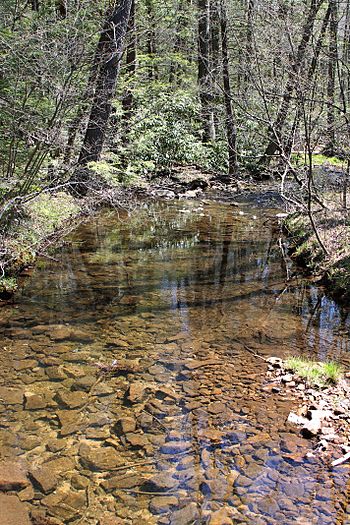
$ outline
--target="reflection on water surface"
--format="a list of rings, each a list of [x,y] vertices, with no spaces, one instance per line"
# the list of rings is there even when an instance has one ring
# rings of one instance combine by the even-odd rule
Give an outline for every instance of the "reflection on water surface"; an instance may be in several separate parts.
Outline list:
[[[304,459],[313,444],[299,437],[296,429],[285,424],[294,400],[264,388],[265,364],[244,349],[245,344],[262,354],[283,356],[298,353],[347,361],[349,338],[349,313],[322,295],[322,290],[301,284],[285,285],[285,266],[272,213],[244,208],[244,215],[229,205],[180,202],[146,206],[121,219],[109,212],[79,229],[71,244],[32,276],[15,307],[2,308],[2,341],[0,395],[2,399],[0,433],[2,459],[11,465],[29,469],[31,484],[15,491],[34,516],[48,515],[54,524],[200,524],[223,525],[233,523],[257,525],[290,524],[344,524],[349,513],[347,498],[348,465],[331,469],[314,458]],[[107,373],[111,363],[120,368],[117,374]]]

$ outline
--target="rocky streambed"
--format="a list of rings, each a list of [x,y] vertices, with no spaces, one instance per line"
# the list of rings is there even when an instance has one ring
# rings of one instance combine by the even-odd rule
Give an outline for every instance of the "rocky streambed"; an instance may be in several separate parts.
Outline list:
[[[297,282],[285,284],[285,260],[281,254],[276,212],[209,203],[171,203],[144,207],[128,218],[107,214],[81,228],[54,261],[37,270],[14,306],[2,308],[1,331],[0,420],[0,524],[5,525],[80,525],[154,524],[175,525],[205,524],[216,525],[333,524],[350,522],[348,491],[349,467],[346,463],[332,468],[312,453],[313,442],[303,438],[288,416],[299,404],[290,391],[278,396],[266,387],[267,364],[253,354],[284,357],[296,351],[346,359],[348,347],[347,315],[322,296],[322,291]],[[322,300],[322,324],[314,313],[314,307]]]

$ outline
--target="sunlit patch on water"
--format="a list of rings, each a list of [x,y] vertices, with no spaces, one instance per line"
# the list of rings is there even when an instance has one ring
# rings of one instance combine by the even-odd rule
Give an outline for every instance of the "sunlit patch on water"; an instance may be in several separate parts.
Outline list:
[[[234,208],[228,205],[177,202],[143,207],[122,218],[108,212],[78,230],[71,245],[34,273],[15,306],[1,309],[2,319],[0,454],[8,469],[22,467],[24,483],[9,486],[22,510],[24,505],[35,518],[46,515],[53,524],[115,525],[120,524],[238,524],[344,524],[349,513],[347,495],[348,465],[331,469],[314,457],[305,458],[313,444],[299,437],[296,429],[285,422],[294,402],[283,393],[273,394],[264,388],[265,364],[246,350],[245,345],[261,354],[283,356],[300,353],[348,362],[349,313],[324,296],[321,290],[293,280],[286,284],[286,271],[274,212]]]

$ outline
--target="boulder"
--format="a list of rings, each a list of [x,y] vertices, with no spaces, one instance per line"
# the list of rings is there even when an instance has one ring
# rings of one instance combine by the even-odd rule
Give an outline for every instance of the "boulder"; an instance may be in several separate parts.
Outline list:
[[[117,452],[113,447],[93,447],[83,442],[79,449],[79,453],[80,459],[82,464],[88,468],[99,471],[104,471],[112,469],[119,465],[121,461],[120,456]]]

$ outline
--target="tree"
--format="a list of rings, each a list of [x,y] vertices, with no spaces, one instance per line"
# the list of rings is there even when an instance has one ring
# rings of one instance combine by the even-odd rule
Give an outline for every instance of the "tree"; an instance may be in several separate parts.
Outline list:
[[[111,15],[107,14],[105,34],[106,44],[102,51],[101,63],[97,79],[95,92],[88,124],[79,158],[79,166],[85,167],[89,162],[99,160],[103,147],[112,107],[112,99],[115,93],[116,85],[120,69],[120,65],[124,47],[124,41],[129,21],[132,3],[132,0],[120,0],[120,2],[114,9]]]
[[[220,21],[221,33],[222,55],[222,66],[223,80],[224,96],[226,115],[226,127],[227,137],[229,166],[228,167],[228,174],[229,178],[234,177],[237,171],[238,165],[237,157],[236,134],[236,128],[232,103],[232,94],[230,77],[228,35],[226,6],[225,5],[225,0],[220,0]]]

